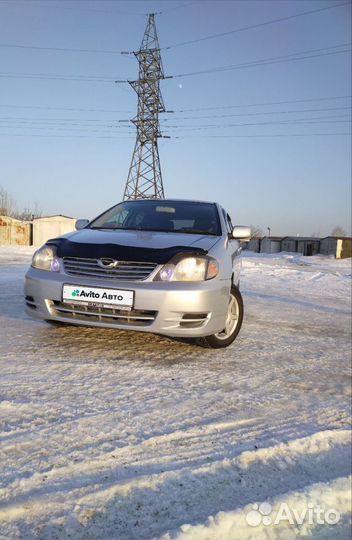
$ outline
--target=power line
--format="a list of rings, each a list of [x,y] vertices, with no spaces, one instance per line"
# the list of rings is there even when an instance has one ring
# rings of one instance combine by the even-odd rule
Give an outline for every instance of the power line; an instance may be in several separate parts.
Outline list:
[[[42,126],[32,125],[24,125],[22,124],[16,125],[4,123],[0,123],[0,128],[12,129],[17,130],[22,129],[26,130],[53,131],[66,131],[69,126],[70,131],[96,133],[94,132],[107,133],[117,132],[124,135],[134,134],[130,131],[118,130],[117,126],[102,126],[102,129],[85,129],[89,126],[81,126],[78,124],[72,124],[63,125],[56,126],[55,124],[51,124]],[[172,129],[185,132],[196,131],[206,131],[210,129],[226,129],[236,127],[243,127],[283,125],[326,124],[334,124],[351,123],[347,120],[317,120],[309,121],[301,120],[294,122],[278,122],[256,123],[242,123],[225,126],[185,127],[183,126],[170,126],[171,131],[167,131],[167,135],[174,133]]]
[[[106,109],[84,108],[60,107],[45,106],[31,105],[24,105],[0,104],[0,107],[13,108],[26,109],[47,110],[70,111],[92,112],[115,113],[121,113],[128,114],[133,111],[120,110],[112,109]]]
[[[349,1],[341,4],[303,12],[259,23],[216,34],[163,47],[159,50],[169,50],[173,48],[217,38],[273,24],[283,22],[287,20],[341,7],[349,4]],[[36,50],[42,50],[62,52],[87,53],[100,54],[120,54],[124,55],[133,53],[129,51],[125,51],[109,49],[94,49],[78,48],[56,47],[16,44],[0,43],[0,47],[7,48],[29,49]],[[186,7],[198,3],[198,1],[194,1],[180,6],[171,7],[155,13],[159,15],[169,11]],[[73,9],[83,9],[87,11],[96,11],[106,13],[116,13],[86,8],[70,8]],[[51,7],[70,9],[69,7],[63,6],[55,6],[51,4]],[[2,0],[5,4],[7,0]],[[145,14],[135,14],[138,15],[147,15]],[[133,13],[125,13],[128,14],[133,15]],[[11,3],[17,3],[12,1]]]
[[[83,123],[102,122],[102,119],[96,119],[74,118],[65,118],[57,117],[59,118],[35,117],[36,118],[28,117],[11,117],[7,116],[5,117],[0,117],[0,121],[5,120],[11,120],[27,122],[40,122],[38,123],[47,122],[61,122],[59,123],[73,122],[75,121]],[[118,123],[119,121],[118,119],[114,119],[108,122],[111,124]]]
[[[269,111],[249,113],[222,114],[218,115],[205,115],[178,117],[176,116],[177,119],[188,120],[193,119],[222,118],[249,116],[276,115],[274,114],[287,114],[309,112],[318,112],[340,110],[350,110],[352,107],[328,107],[330,108],[308,109],[293,110],[275,111]],[[166,122],[171,119],[165,119]]]
[[[342,47],[347,47],[351,43],[342,44],[333,46],[316,49],[307,50],[277,57],[273,57],[239,64],[216,67],[203,70],[190,72],[174,75],[169,78],[178,78],[190,76],[206,74],[241,69],[266,65],[270,65],[278,63],[283,63],[308,59],[351,52],[351,49],[344,49],[340,51],[332,51],[330,50]],[[318,53],[309,55],[305,53]],[[324,52],[319,53],[319,51],[328,51]]]
[[[115,14],[119,14],[135,16],[145,16],[145,13],[137,12],[130,12],[122,10],[102,10],[93,8],[69,6],[63,6],[61,2],[60,6],[51,2],[39,3],[33,4],[27,0],[22,2],[17,0],[1,0],[1,3],[5,4],[23,6],[30,7],[37,6],[47,8],[61,9],[73,11],[84,11],[96,13]]]
[[[84,135],[72,135],[70,131],[67,134],[57,135],[49,133],[50,134],[38,134],[24,133],[20,134],[16,133],[0,133],[0,136],[7,137],[27,137],[34,138],[32,137],[51,138],[63,138],[65,139],[70,138],[93,139],[123,139],[125,140],[130,139],[134,139],[134,137],[117,136],[105,135],[98,136]]]
[[[246,123],[242,123],[222,125],[215,125],[217,124],[202,126],[170,126],[171,129],[177,129],[185,131],[200,131],[212,129],[224,129],[236,127],[268,126],[279,125],[314,124],[346,123],[350,123],[350,120],[318,120],[298,119],[300,120],[280,121],[264,122]]]
[[[170,11],[173,11],[179,9],[188,7],[195,4],[199,2],[199,0],[194,0],[196,1],[189,2],[185,4],[164,9],[162,11],[156,12],[155,11],[154,15],[162,15]],[[147,14],[148,13],[144,14],[147,15]]]
[[[344,99],[348,99],[352,97],[351,95],[346,95],[344,96],[336,96],[320,97],[304,99],[288,100],[272,102],[256,103],[242,104],[230,105],[211,107],[204,107],[192,108],[176,110],[173,112],[177,113],[181,112],[182,113],[187,112],[209,110],[228,109],[232,108],[253,107],[273,105],[310,102],[330,100]]]
[[[218,110],[238,108],[257,107],[272,105],[279,105],[295,103],[316,102],[332,100],[350,99],[352,95],[346,95],[344,96],[331,96],[310,98],[306,99],[290,100],[276,101],[257,103],[249,103],[232,105],[228,105],[212,107],[204,107],[174,110],[175,113],[179,113],[208,110]],[[0,107],[4,108],[25,109],[60,111],[87,112],[116,113],[131,114],[132,110],[101,109],[93,108],[71,107],[60,107],[36,105],[0,104]]]
[[[27,129],[40,130],[59,131],[66,130],[68,126],[71,131],[75,129],[79,131],[100,132],[105,131],[109,132],[112,130],[116,131],[118,127],[114,126],[101,126],[105,129],[93,129],[89,126],[84,126],[82,127],[78,124],[72,124],[72,125],[78,127],[71,127],[71,124],[65,124],[63,125],[59,124],[37,125],[29,125],[27,126],[20,123],[20,125],[9,125],[0,123],[0,127],[4,127],[12,129]],[[130,133],[135,133],[133,132],[127,132],[122,130],[125,134]],[[52,125],[60,127],[49,127]],[[100,126],[92,126],[95,128]],[[86,130],[83,128],[88,128]]]
[[[86,11],[96,13],[106,13],[110,15],[114,15],[118,14],[125,15],[129,15],[139,17],[144,17],[150,13],[135,12],[122,10],[121,9],[115,10],[97,9],[93,8],[70,6],[63,6],[61,1],[60,5],[50,2],[40,3],[36,2],[36,4],[32,3],[32,7],[34,5],[46,8],[48,7],[56,9],[65,9],[71,11]],[[185,8],[194,4],[197,4],[199,0],[194,1],[164,9],[160,11],[155,12],[154,15],[165,15],[163,14],[173,10]],[[26,2],[22,2],[18,0],[1,0],[2,4],[7,4],[23,6],[31,6],[31,3],[27,0]]]
[[[14,48],[25,49],[42,50],[51,51],[66,52],[89,53],[117,54],[121,54],[125,55],[125,51],[114,50],[94,49],[74,48],[58,47],[36,46],[32,45],[12,44],[4,43],[0,43],[0,47],[5,48]]]
[[[4,127],[5,124],[12,129],[41,129],[39,130],[48,129],[56,129],[60,130],[69,128],[83,131],[87,131],[92,130],[96,128],[101,128],[108,131],[119,131],[122,133],[130,133],[125,130],[132,128],[129,126],[121,126],[114,124],[84,124],[77,122],[37,122],[10,120],[2,119],[4,120],[0,120],[0,127]],[[56,128],[50,127],[52,126],[59,126]]]
[[[5,127],[15,129],[57,130],[61,131],[66,129],[69,126],[73,126],[74,130],[95,132],[96,131],[114,131],[125,128],[130,129],[130,126],[124,125],[122,126],[114,123],[104,124],[96,123],[92,125],[80,122],[50,122],[34,119],[27,119],[23,120],[17,119],[6,118],[0,118],[0,127]],[[191,126],[183,125],[169,125],[167,129],[178,129],[186,131],[204,130],[211,129],[221,129],[235,127],[260,126],[301,124],[308,123],[345,123],[350,121],[344,117],[340,120],[342,115],[324,116],[285,120],[248,123],[224,124],[211,124]],[[50,126],[59,126],[58,128],[48,127]],[[98,130],[94,128],[104,128]],[[126,134],[132,133],[124,131]]]
[[[16,0],[0,0],[4,4],[8,4],[12,5],[25,6],[27,7],[36,5],[41,7],[48,8],[61,9],[73,11],[83,11],[97,13],[101,13],[113,15],[120,14],[131,16],[139,16],[144,17],[150,13],[142,12],[133,12],[122,10],[104,10],[92,8],[71,6],[63,6],[61,1],[60,5],[55,4],[52,2],[38,3],[34,4],[27,1],[23,2]],[[198,0],[184,4],[164,9],[161,11],[153,13],[155,15],[162,15],[170,11],[185,8],[198,2]]]
[[[282,134],[270,134],[248,135],[197,135],[175,136],[169,136],[173,139],[194,138],[269,138],[292,137],[305,137],[328,136],[351,136],[352,132],[331,132],[329,133],[306,133]]]
[[[314,109],[314,108],[295,110],[273,111],[269,111],[250,113],[243,113],[220,115],[193,116],[185,117],[173,117],[172,120],[193,120],[213,118],[224,118],[248,116],[255,116],[270,115],[283,114],[320,112],[335,111],[350,110],[350,107],[330,107],[328,108],[322,108]],[[101,122],[102,118],[85,118],[39,117],[31,118],[33,117],[13,117],[9,116],[3,117],[0,116],[0,120],[11,120],[29,122],[82,122],[86,123],[97,122]],[[109,125],[116,123],[126,122],[130,122],[129,120],[117,119],[109,120]],[[171,117],[167,119],[162,119],[165,121],[170,121]]]
[[[268,138],[291,137],[309,137],[332,136],[351,136],[351,132],[332,132],[328,133],[314,133],[282,134],[272,134],[230,135],[202,135],[168,136],[164,138],[178,139],[191,138]],[[27,137],[56,138],[64,138],[101,139],[134,139],[134,137],[130,137],[111,135],[101,136],[79,135],[73,135],[69,132],[66,134],[61,135],[47,134],[35,134],[25,133],[21,134],[11,133],[0,133],[0,136],[5,137]]]
[[[174,44],[161,48],[161,50],[168,50],[173,48],[196,43],[229,35],[236,33],[245,31],[277,23],[304,16],[337,8],[351,4],[349,2],[345,2],[340,4],[325,7],[314,10],[307,11],[267,21],[235,29],[229,31],[211,35],[179,43]]]
[[[167,50],[172,48],[195,43],[228,35],[269,25],[304,16],[342,7],[350,4],[350,2],[345,2],[339,4],[302,12],[254,24],[238,28],[228,31],[178,43],[163,47],[161,50]],[[121,14],[133,16],[146,16],[147,13],[124,11],[126,10],[104,10],[84,7],[66,6],[54,4],[53,2],[46,2],[41,4],[36,3],[41,6],[39,7],[79,11],[113,14]],[[198,3],[198,0],[184,4],[164,9],[154,14],[163,14],[170,11],[188,7],[194,4]],[[34,4],[27,1],[23,2],[16,0],[1,0],[3,4],[16,5],[29,7],[32,7]],[[81,52],[87,52],[89,51],[83,50]],[[91,52],[101,52],[95,50]],[[112,51],[105,51],[110,53]]]
[[[16,127],[15,125],[20,125],[25,129],[29,128],[38,129],[44,129],[48,126],[60,126],[64,127],[71,126],[75,126],[80,128],[85,128],[89,129],[97,127],[102,127],[108,129],[120,130],[125,131],[126,127],[130,129],[130,126],[120,126],[116,124],[89,124],[85,124],[78,122],[43,122],[16,120],[12,120],[0,119],[0,124],[6,123]]]
[[[106,122],[102,123],[102,119],[49,118],[11,117],[0,117],[0,122],[4,122],[13,124],[28,125],[32,126],[41,125],[48,126],[52,125],[57,126],[81,126],[85,128],[96,127],[102,127],[112,129],[128,129],[131,127],[126,124],[121,124],[119,120],[112,120],[107,123]],[[328,120],[337,119],[340,121],[349,121],[345,114],[340,114],[338,115],[330,115],[307,117],[299,119],[277,120],[270,120],[263,122],[256,123],[228,124],[200,124],[192,125],[188,124],[178,125],[169,124],[164,127],[171,128],[178,128],[183,129],[194,128],[225,127],[243,125],[266,125],[280,123],[294,123],[300,121],[310,120],[314,121],[319,120]],[[315,112],[320,109],[307,109],[302,112]],[[267,113],[258,113],[262,115]],[[294,112],[301,112],[299,111],[291,111]]]
[[[116,82],[114,78],[110,78],[102,76],[101,77],[93,76],[74,76],[59,74],[55,74],[27,73],[22,73],[18,72],[8,73],[4,72],[0,73],[0,77],[5,78],[15,78],[34,79],[55,80],[66,81],[89,82],[98,82],[111,83]],[[119,81],[122,82],[128,82],[126,81]]]
[[[344,49],[340,51],[331,51],[331,49],[335,49],[343,47],[347,47],[350,43],[341,44],[317,49],[306,50],[277,57],[272,57],[239,64],[209,68],[204,70],[185,73],[164,77],[165,79],[178,78],[190,76],[214,73],[251,67],[258,67],[264,65],[269,65],[279,63],[283,63],[320,57],[350,52],[351,49]],[[17,72],[11,73],[1,72],[0,77],[5,78],[15,78],[36,79],[84,82],[121,83],[127,83],[129,80],[116,80],[107,76],[100,76],[85,75],[75,76],[60,74],[30,73],[25,73]],[[309,52],[319,54],[306,55]],[[321,53],[318,51],[327,51]]]

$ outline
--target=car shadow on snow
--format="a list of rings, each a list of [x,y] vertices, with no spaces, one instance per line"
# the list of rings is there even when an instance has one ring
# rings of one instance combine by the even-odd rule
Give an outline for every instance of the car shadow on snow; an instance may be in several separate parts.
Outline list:
[[[48,356],[51,360],[92,362],[119,361],[148,361],[165,365],[170,365],[181,362],[188,363],[193,360],[199,362],[209,362],[209,357],[213,354],[212,350],[204,347],[202,343],[184,339],[167,337],[150,333],[73,325],[54,325],[44,322],[31,320],[25,327],[23,342],[17,343],[16,348],[19,353],[35,354],[40,350],[42,356]]]

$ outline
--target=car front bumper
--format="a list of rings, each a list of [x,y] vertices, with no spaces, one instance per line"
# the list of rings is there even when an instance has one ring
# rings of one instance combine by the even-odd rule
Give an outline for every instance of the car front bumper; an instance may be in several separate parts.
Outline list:
[[[202,282],[169,282],[104,280],[103,282],[81,276],[71,276],[66,274],[43,271],[31,267],[26,274],[25,283],[26,311],[30,316],[40,319],[58,321],[71,324],[110,328],[137,330],[178,337],[200,337],[214,334],[223,330],[227,314],[230,291],[230,280],[215,279]],[[135,291],[133,311],[123,311],[113,308],[106,309],[91,305],[84,306],[73,303],[63,303],[62,298],[63,283],[84,287],[100,287]]]

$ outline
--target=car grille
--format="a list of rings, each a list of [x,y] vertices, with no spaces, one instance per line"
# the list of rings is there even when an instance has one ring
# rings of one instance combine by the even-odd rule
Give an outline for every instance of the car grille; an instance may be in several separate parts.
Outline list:
[[[72,320],[86,322],[99,322],[107,324],[115,324],[121,326],[150,326],[154,321],[158,312],[154,311],[138,310],[126,311],[113,308],[108,308],[96,306],[87,306],[78,304],[59,302],[61,301],[50,300],[49,303],[50,309],[53,315]]]
[[[100,267],[97,259],[89,258],[83,258],[63,257],[64,270],[66,274],[72,275],[93,277],[103,279],[112,279],[126,281],[141,281],[148,278],[158,265],[156,263],[144,262],[139,262],[119,261],[117,267],[112,269],[104,268]]]

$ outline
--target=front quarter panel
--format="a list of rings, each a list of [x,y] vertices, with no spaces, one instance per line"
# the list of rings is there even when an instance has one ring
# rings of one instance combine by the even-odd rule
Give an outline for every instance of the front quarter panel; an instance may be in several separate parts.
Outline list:
[[[228,281],[233,277],[233,283],[238,286],[241,268],[241,249],[238,241],[229,239],[227,235],[223,235],[221,238],[209,252],[209,255],[217,260],[219,264],[219,274],[217,279]]]

